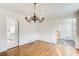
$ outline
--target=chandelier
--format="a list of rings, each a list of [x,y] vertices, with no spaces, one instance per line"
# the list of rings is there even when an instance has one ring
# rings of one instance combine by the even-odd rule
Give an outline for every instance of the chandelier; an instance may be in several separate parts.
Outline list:
[[[44,18],[45,17],[40,17],[36,16],[36,3],[34,3],[34,15],[30,17],[25,17],[26,21],[30,23],[33,21],[34,23],[39,22],[39,23],[43,22]]]

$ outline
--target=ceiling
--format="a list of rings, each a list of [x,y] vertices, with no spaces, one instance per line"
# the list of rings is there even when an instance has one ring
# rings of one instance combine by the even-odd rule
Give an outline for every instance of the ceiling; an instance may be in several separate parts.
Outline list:
[[[73,17],[73,15],[75,12],[75,11],[79,9],[79,4],[77,3],[38,3],[37,6],[37,15],[40,16],[42,12],[43,13],[45,14],[42,16],[47,17]],[[24,16],[32,16],[33,14],[33,4],[31,3],[0,3],[0,8],[7,9],[7,10],[21,14]]]

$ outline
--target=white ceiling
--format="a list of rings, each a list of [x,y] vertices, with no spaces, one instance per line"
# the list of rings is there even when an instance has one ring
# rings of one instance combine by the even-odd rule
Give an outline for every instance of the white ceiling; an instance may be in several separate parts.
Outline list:
[[[79,4],[77,3],[38,3],[37,6],[38,11],[37,9],[37,15],[39,15],[43,12],[45,17],[73,17],[74,12],[79,9]],[[25,16],[29,16],[33,15],[33,4],[31,3],[0,3],[0,8],[3,8],[8,10],[11,11],[21,14]]]

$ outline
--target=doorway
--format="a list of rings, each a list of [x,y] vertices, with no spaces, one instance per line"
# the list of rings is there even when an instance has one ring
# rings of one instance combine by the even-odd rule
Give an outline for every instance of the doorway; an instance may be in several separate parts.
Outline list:
[[[7,26],[7,30],[6,34],[7,38],[7,53],[8,51],[8,50],[17,46],[18,46],[18,41],[19,43],[18,39],[19,41],[19,33],[18,35],[19,30],[18,32],[19,29],[18,24],[19,26],[18,20],[14,18],[7,18],[7,22],[6,20]],[[15,55],[16,51],[15,49],[14,53]],[[9,56],[10,54],[10,53],[8,54]],[[13,53],[11,53],[11,54],[12,54]]]
[[[71,47],[75,47],[75,43],[76,31],[76,19],[72,18],[70,19],[58,20],[57,21],[57,31],[58,31],[60,35],[60,39],[59,39],[58,43],[67,44],[71,46]]]

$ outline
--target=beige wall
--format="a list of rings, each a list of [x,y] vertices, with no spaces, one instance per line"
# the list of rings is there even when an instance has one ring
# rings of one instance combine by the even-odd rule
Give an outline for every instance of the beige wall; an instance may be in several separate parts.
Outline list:
[[[79,49],[79,19],[77,19],[76,22],[76,29],[77,29],[75,42],[75,48]]]
[[[78,9],[75,13],[76,23],[76,35],[75,44],[75,48],[79,49],[79,11]]]

